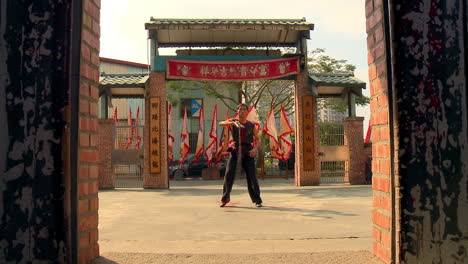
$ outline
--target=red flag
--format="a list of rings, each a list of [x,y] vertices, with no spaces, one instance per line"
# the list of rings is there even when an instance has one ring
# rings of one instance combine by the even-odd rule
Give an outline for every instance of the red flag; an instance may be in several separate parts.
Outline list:
[[[131,146],[133,139],[133,135],[134,131],[133,126],[133,121],[131,108],[129,108],[128,122],[127,125],[129,126],[127,134],[128,137],[127,142],[126,149],[128,149],[130,145]]]
[[[195,154],[194,163],[198,162],[201,156],[202,157],[203,156],[204,144],[204,125],[203,112],[203,108],[201,105],[199,112],[198,132],[198,136],[196,149]]]
[[[369,120],[367,133],[366,134],[365,143],[369,143],[369,142],[371,138],[371,133],[372,129],[371,120]]]
[[[248,111],[248,113],[246,119],[250,121],[256,125],[258,131],[262,131],[260,130],[261,126],[259,120],[257,111],[255,105],[252,105]]]
[[[181,133],[181,140],[179,158],[179,164],[183,164],[185,160],[189,153],[190,148],[189,143],[189,139],[187,131],[187,110],[185,104],[184,107],[184,116]]]
[[[212,117],[212,121],[210,130],[209,139],[208,145],[205,151],[205,155],[207,163],[211,163],[212,159],[213,161],[213,156],[216,155],[217,149],[218,149],[217,142],[217,105],[215,105],[214,108]]]
[[[272,107],[267,118],[263,132],[269,137],[270,146],[271,154],[271,158],[281,159],[282,157],[280,148],[277,140],[277,136],[276,123],[274,115],[274,110]]]
[[[251,122],[255,124],[256,127],[258,132],[262,131],[259,129],[261,128],[259,120],[257,111],[255,107],[255,105],[252,105],[248,111],[248,113],[246,119]],[[257,138],[254,137],[253,147],[254,146],[256,146],[257,142]]]
[[[292,151],[293,145],[292,147],[292,142],[290,138],[290,133],[291,135],[294,131],[291,126],[286,116],[285,110],[284,109],[281,105],[280,126],[279,140],[281,146],[282,160],[286,160],[290,158],[289,157]]]
[[[168,106],[168,158],[171,163],[173,160],[173,143],[175,140],[172,130],[172,106],[170,103]]]
[[[229,156],[229,154],[227,151],[228,147],[232,144],[234,143],[234,141],[231,134],[230,133],[230,128],[228,127],[223,127],[223,130],[222,135],[220,141],[220,146],[218,149],[216,163],[217,163],[224,157]],[[229,119],[229,108],[227,111],[225,120]]]
[[[140,109],[138,105],[136,116],[135,126],[136,134],[136,140],[137,138],[136,145],[135,143],[137,149],[139,149],[141,144],[140,127]]]
[[[115,107],[114,112],[113,118],[115,122],[117,122],[118,116],[118,112],[117,107]]]

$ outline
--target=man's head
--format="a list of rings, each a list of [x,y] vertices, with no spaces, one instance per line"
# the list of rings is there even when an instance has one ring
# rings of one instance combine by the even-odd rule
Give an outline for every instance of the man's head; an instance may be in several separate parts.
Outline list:
[[[240,103],[237,108],[237,112],[239,116],[239,120],[243,122],[245,121],[247,116],[248,110],[249,108],[247,104],[243,103]]]

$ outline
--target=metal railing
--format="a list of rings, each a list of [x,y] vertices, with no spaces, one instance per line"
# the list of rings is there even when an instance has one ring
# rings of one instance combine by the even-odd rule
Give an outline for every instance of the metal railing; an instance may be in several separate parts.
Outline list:
[[[142,167],[140,164],[122,165],[113,165],[113,172],[115,183],[115,188],[143,188],[143,180]]]
[[[346,167],[345,161],[322,161],[321,164],[321,168],[320,183],[345,183]]]
[[[115,126],[115,132],[114,130],[115,135],[114,140],[114,149],[139,149],[143,148],[143,132],[144,126],[130,126]]]
[[[341,123],[336,123],[320,122],[319,125],[319,133],[320,145],[327,146],[336,146],[345,145],[343,124]]]

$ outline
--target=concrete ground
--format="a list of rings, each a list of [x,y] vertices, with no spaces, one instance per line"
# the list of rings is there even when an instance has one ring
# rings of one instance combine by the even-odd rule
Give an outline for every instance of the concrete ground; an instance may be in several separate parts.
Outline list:
[[[278,179],[259,180],[264,207],[258,209],[251,203],[247,190],[245,179],[240,179],[235,182],[230,203],[224,208],[218,207],[222,188],[222,181],[170,181],[170,190],[119,189],[99,192],[99,241],[101,257],[94,263],[98,264],[111,263],[382,263],[370,254],[372,247],[372,225],[371,220],[372,190],[370,185],[355,186],[335,185],[300,187],[294,186],[294,180]]]

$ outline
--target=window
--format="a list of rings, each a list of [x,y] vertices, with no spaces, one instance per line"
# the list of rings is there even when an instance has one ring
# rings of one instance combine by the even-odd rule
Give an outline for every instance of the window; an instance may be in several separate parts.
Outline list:
[[[197,144],[198,138],[198,133],[189,133],[189,146],[190,144],[189,154],[194,154],[196,151]]]

